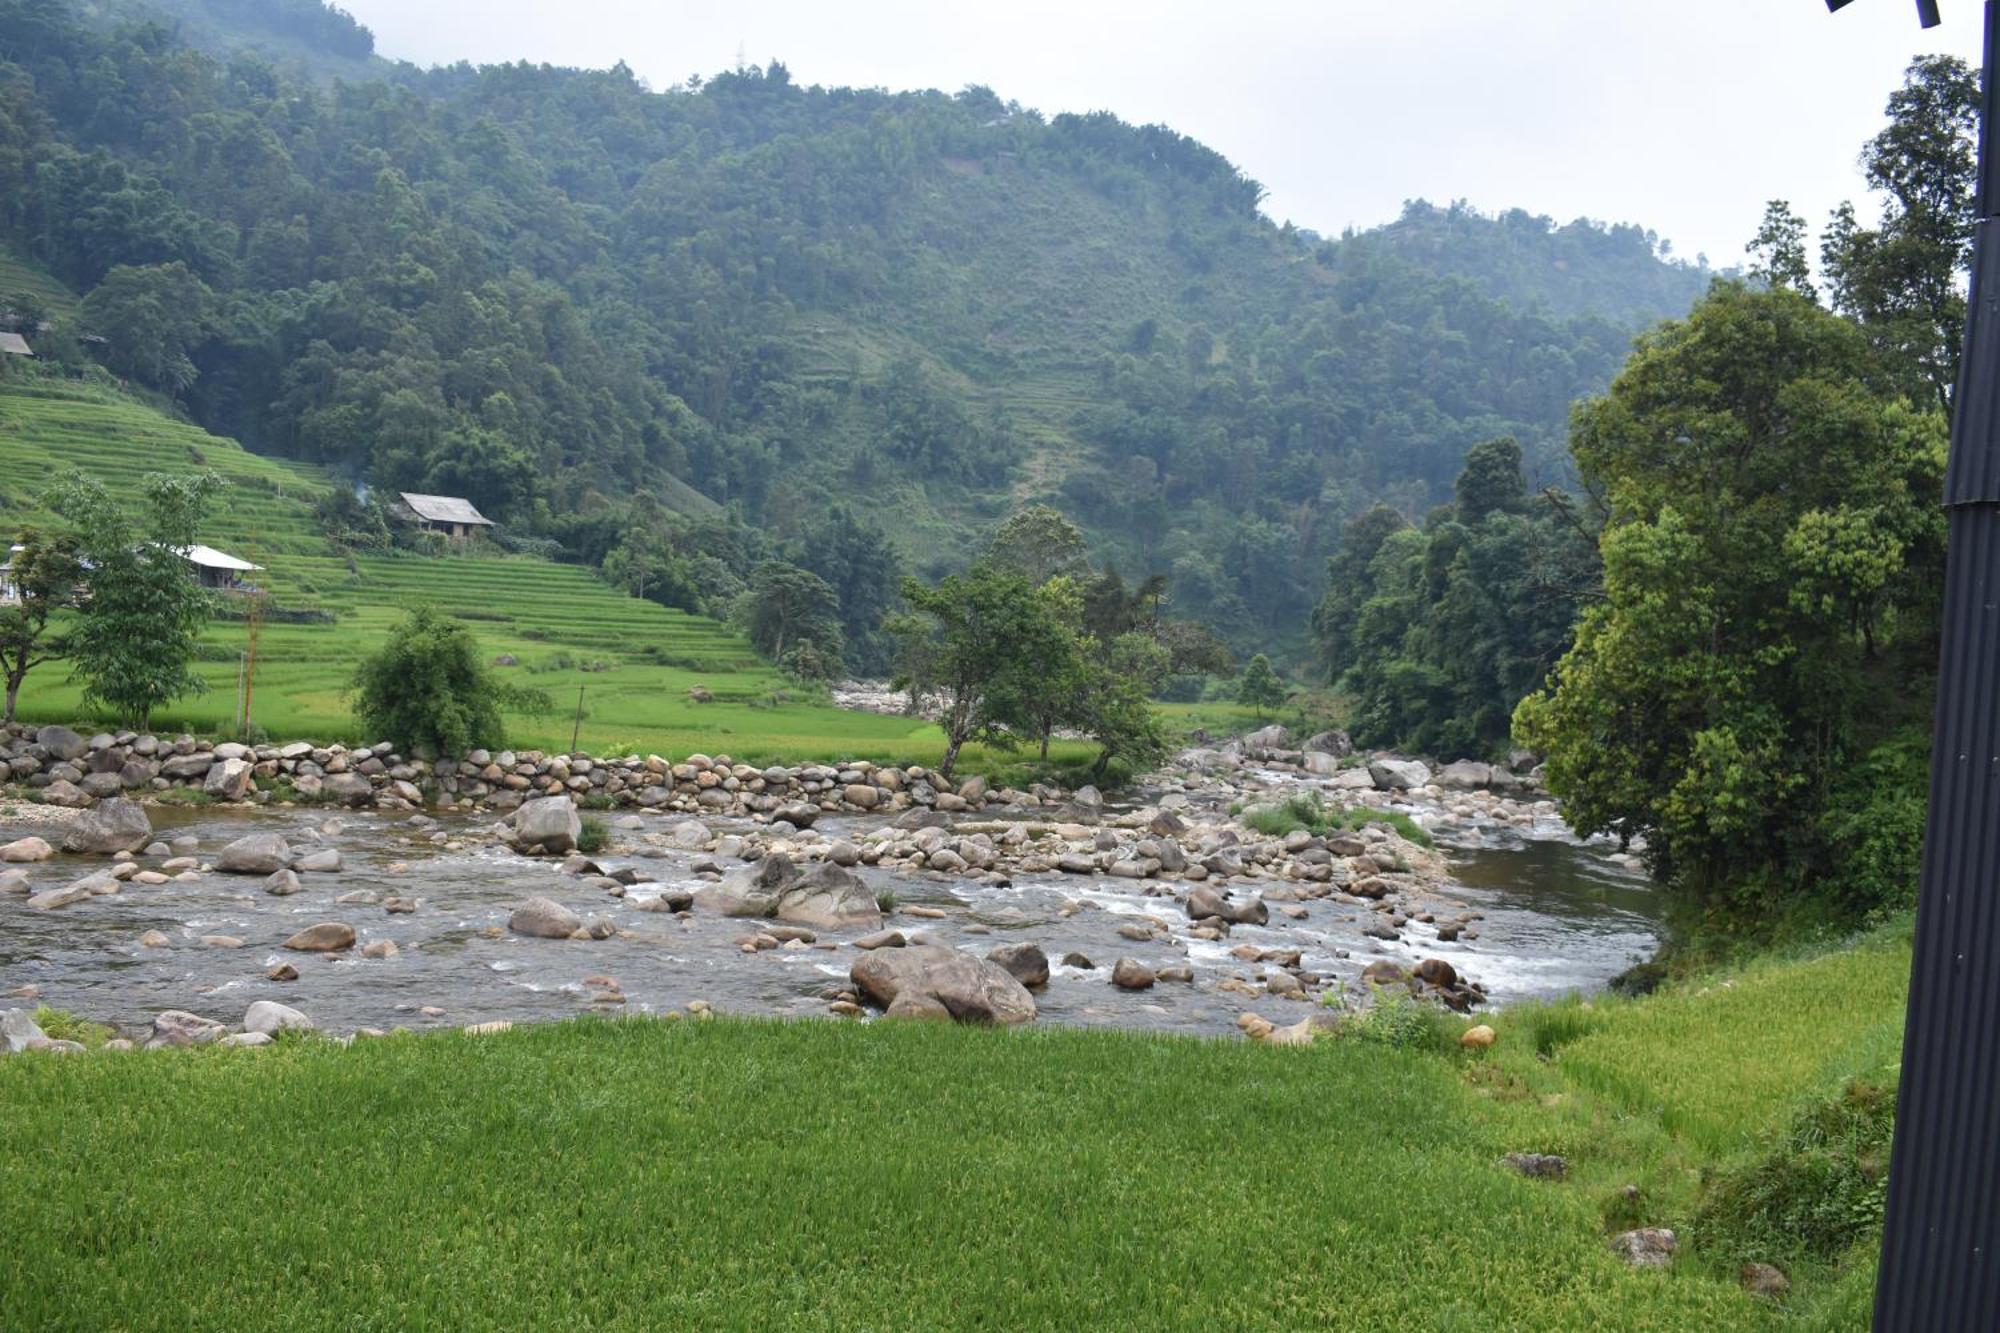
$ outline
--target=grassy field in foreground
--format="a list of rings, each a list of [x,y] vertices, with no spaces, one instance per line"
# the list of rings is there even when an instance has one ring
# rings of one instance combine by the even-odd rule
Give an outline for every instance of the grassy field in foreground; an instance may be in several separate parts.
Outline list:
[[[483,1038],[406,1036],[344,1049],[310,1039],[267,1050],[0,1060],[0,1327],[1042,1327],[1561,1329],[1848,1328],[1864,1323],[1872,1259],[1799,1269],[1784,1306],[1745,1294],[1732,1278],[1739,1255],[1688,1247],[1668,1273],[1630,1271],[1605,1248],[1607,1219],[1627,1184],[1639,1186],[1643,1221],[1680,1225],[1710,1169],[1756,1149],[1794,1111],[1891,1052],[1876,1041],[1899,1022],[1904,931],[1817,960],[1771,963],[1645,1001],[1536,1008],[1500,1016],[1501,1043],[1483,1057],[1345,1039],[1303,1050],[1051,1028],[998,1032],[883,1023],[582,1021]],[[1573,1166],[1565,1181],[1523,1180],[1495,1163],[1515,1149],[1565,1153]],[[1822,1011],[1797,1001],[1833,992],[1858,998]]]
[[[313,501],[332,483],[314,468],[258,456],[102,386],[18,375],[0,383],[0,534],[46,518],[36,507],[42,487],[60,467],[79,467],[121,495],[134,496],[145,473],[215,469],[230,482],[201,534],[204,541],[265,567],[260,580],[280,608],[328,612],[331,623],[269,623],[262,633],[253,720],[276,739],[373,741],[356,733],[345,692],[357,664],[408,606],[426,600],[469,623],[489,656],[518,659],[500,675],[549,694],[551,712],[510,716],[510,742],[524,748],[569,749],[580,687],[584,714],[576,743],[592,753],[722,753],[753,762],[857,759],[936,763],[945,747],[937,728],[905,719],[847,712],[787,695],[786,682],[736,632],[717,622],[626,596],[581,567],[495,553],[434,556],[405,553],[346,556],[329,546],[312,515]],[[236,724],[238,662],[248,646],[243,622],[218,619],[203,636],[198,667],[210,691],[161,709],[154,728],[221,734]],[[21,716],[32,722],[76,722],[80,691],[58,662],[35,671],[22,693]],[[1010,761],[973,747],[964,760],[969,769],[992,769]],[[1063,745],[1057,758],[1081,758],[1087,747]],[[699,685],[714,701],[696,705],[688,694]]]

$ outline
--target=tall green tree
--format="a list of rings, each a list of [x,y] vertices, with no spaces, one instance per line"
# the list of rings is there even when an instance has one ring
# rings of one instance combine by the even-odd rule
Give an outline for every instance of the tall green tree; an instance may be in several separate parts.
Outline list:
[[[15,601],[0,606],[0,682],[4,682],[4,708],[0,708],[0,725],[15,721],[19,691],[32,668],[63,656],[67,649],[64,637],[51,631],[49,622],[57,611],[73,605],[85,574],[73,535],[31,529],[23,534],[8,564],[4,578],[12,587]]]
[[[1238,690],[1238,702],[1252,708],[1260,719],[1282,704],[1286,693],[1266,654],[1258,653],[1251,658],[1244,671]]]
[[[1806,247],[1807,229],[1805,221],[1792,211],[1788,201],[1775,199],[1768,202],[1758,230],[1747,248],[1751,261],[1748,274],[1768,286],[1786,286],[1811,300],[1817,298]]]
[[[497,748],[505,743],[504,709],[545,711],[551,703],[541,692],[505,686],[493,677],[470,627],[429,605],[418,605],[392,626],[383,646],[359,665],[353,681],[356,718],[370,739],[387,740],[406,753],[434,756],[461,756],[476,748]]]
[[[943,705],[939,724],[947,739],[939,773],[949,779],[965,743],[976,740],[1007,745],[1015,743],[1006,725],[1010,713],[1009,676],[1022,668],[1021,644],[1036,637],[1040,615],[1031,585],[1021,575],[977,564],[972,569],[929,586],[914,578],[904,580],[903,595],[916,617],[904,623],[903,668],[898,679],[907,684],[922,683]]]
[[[832,588],[816,575],[782,561],[766,561],[754,570],[740,608],[741,619],[754,646],[769,659],[810,679],[828,679],[841,673],[841,639],[838,598]]]
[[[59,477],[47,497],[48,507],[68,522],[74,551],[88,568],[87,592],[67,649],[74,676],[83,682],[85,705],[110,709],[121,722],[144,729],[158,705],[207,688],[190,667],[197,639],[209,616],[211,603],[182,554],[194,544],[208,506],[225,484],[213,471],[178,476],[148,475],[141,484],[146,506],[139,517],[128,514],[96,479],[72,470]]]
[[[1956,383],[1966,306],[1962,276],[1969,262],[1974,221],[1975,147],[1980,88],[1978,73],[1953,56],[1926,56],[1915,60],[1887,104],[1888,125],[1864,146],[1860,161],[1869,186],[1885,197],[1884,217],[1878,227],[1863,226],[1850,203],[1837,208],[1822,238],[1822,260],[1833,308],[1860,321],[1872,341],[1904,369],[1906,390],[1948,410]]]
[[[1059,511],[1047,505],[1035,505],[1016,511],[996,530],[987,547],[986,560],[1002,568],[1014,570],[1037,587],[1060,575],[1076,575],[1084,572],[1087,549],[1086,539],[1080,529]]]
[[[1588,610],[1548,687],[1521,703],[1515,723],[1520,740],[1546,753],[1550,784],[1577,829],[1643,840],[1654,871],[1700,907],[1744,915],[1809,892],[1837,899],[1843,879],[1828,818],[1844,773],[1925,715],[1924,690],[1933,664],[1944,529],[1937,503],[1947,435],[1941,413],[1913,410],[1859,328],[1789,290],[1719,283],[1689,317],[1645,336],[1608,395],[1578,407],[1571,440],[1581,475],[1610,505],[1602,538],[1604,598]]]

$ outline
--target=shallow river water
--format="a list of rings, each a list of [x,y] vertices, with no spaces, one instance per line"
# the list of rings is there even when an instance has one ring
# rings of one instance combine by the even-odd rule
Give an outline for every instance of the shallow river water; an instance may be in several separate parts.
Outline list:
[[[723,1013],[824,1015],[826,988],[844,984],[856,951],[836,934],[816,946],[744,954],[737,943],[754,925],[698,911],[685,919],[638,906],[661,885],[700,886],[691,855],[646,847],[596,858],[608,870],[630,865],[648,881],[619,899],[489,842],[485,820],[450,819],[427,829],[375,815],[342,816],[341,831],[323,836],[324,812],[153,810],[156,832],[198,836],[204,861],[245,832],[282,831],[298,850],[337,846],[345,863],[340,874],[301,875],[304,892],[268,897],[256,877],[205,874],[198,882],[136,886],[49,912],[28,909],[20,896],[0,897],[0,1007],[19,986],[37,987],[40,1001],[136,1031],[161,1009],[180,1008],[234,1024],[253,1000],[276,999],[305,1011],[324,1029],[454,1026],[493,1019],[554,1020],[591,1009],[595,977],[614,977],[627,1002],[612,1012],[664,1011],[704,999]],[[1306,902],[1303,921],[1273,911],[1268,927],[1239,926],[1224,942],[1188,941],[1184,911],[1143,881],[1026,875],[1005,889],[862,868],[872,885],[893,888],[900,910],[917,904],[945,910],[943,920],[896,912],[887,925],[983,952],[1005,941],[1034,941],[1057,965],[1038,1001],[1043,1021],[1228,1034],[1245,1008],[1288,1022],[1304,1005],[1216,990],[1224,977],[1260,974],[1227,952],[1240,943],[1303,949],[1305,967],[1353,986],[1368,961],[1445,957],[1498,1003],[1593,989],[1654,950],[1655,898],[1638,871],[1608,859],[1609,846],[1579,844],[1553,822],[1528,839],[1505,827],[1438,826],[1457,883],[1448,896],[1483,914],[1473,938],[1446,944],[1413,920],[1399,943],[1361,936],[1372,911],[1334,899]],[[507,934],[507,916],[522,900],[539,894],[616,924],[619,934],[601,941],[550,941]],[[394,940],[397,957],[287,953],[279,943],[301,927],[326,920],[352,924],[361,941]],[[1110,965],[1120,957],[1193,966],[1196,980],[1127,993],[1110,985]],[[33,891],[68,883],[108,864],[105,858],[64,857],[27,868]],[[334,902],[358,890],[417,900],[416,912],[390,915],[381,905]],[[1120,938],[1117,926],[1154,915],[1174,933],[1149,943]],[[13,823],[0,811],[0,841],[51,830]],[[298,968],[297,981],[273,982],[264,974],[284,961]],[[444,850],[431,840],[437,831],[464,838],[463,850]],[[1089,971],[1055,962],[1075,951],[1098,964]],[[167,947],[142,947],[139,936],[154,929],[170,938]],[[200,943],[202,936],[234,936],[240,949]],[[1065,917],[1059,909],[1073,900],[1092,905]]]

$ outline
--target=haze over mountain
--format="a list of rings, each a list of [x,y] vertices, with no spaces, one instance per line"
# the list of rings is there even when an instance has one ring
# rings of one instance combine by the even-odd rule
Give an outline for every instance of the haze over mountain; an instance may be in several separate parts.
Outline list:
[[[631,493],[646,486],[704,526],[686,544],[727,567],[760,542],[822,557],[836,506],[886,566],[932,571],[964,563],[987,528],[1019,504],[1045,499],[1077,518],[1126,575],[1167,574],[1176,606],[1244,643],[1298,641],[1341,522],[1381,498],[1417,515],[1444,496],[1471,444],[1514,434],[1536,480],[1557,482],[1569,403],[1606,385],[1637,329],[1686,309],[1708,274],[1665,257],[1649,231],[1415,204],[1389,227],[1329,240],[1278,226],[1259,212],[1260,188],[1220,155],[1175,132],[1098,115],[1045,117],[983,87],[952,94],[801,87],[777,62],[654,93],[630,72],[524,65],[424,70],[379,59],[365,30],[309,0],[252,6],[247,0],[9,0],[0,29],[0,237],[86,295],[78,327],[104,334],[112,367],[258,450],[306,458],[376,486],[467,494],[512,527],[595,564],[617,538]]]

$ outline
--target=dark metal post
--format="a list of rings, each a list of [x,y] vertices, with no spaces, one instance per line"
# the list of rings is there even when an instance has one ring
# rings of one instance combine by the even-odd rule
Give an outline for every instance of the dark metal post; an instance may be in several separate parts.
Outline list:
[[[1875,1328],[1887,1331],[1989,1330],[2000,1326],[2000,1051],[2000,252],[1995,249],[2000,193],[1996,185],[1994,60],[2000,48],[2000,4],[1988,0],[1971,295],[1946,484],[1949,542],[1928,816],[1884,1238],[1876,1293]]]

